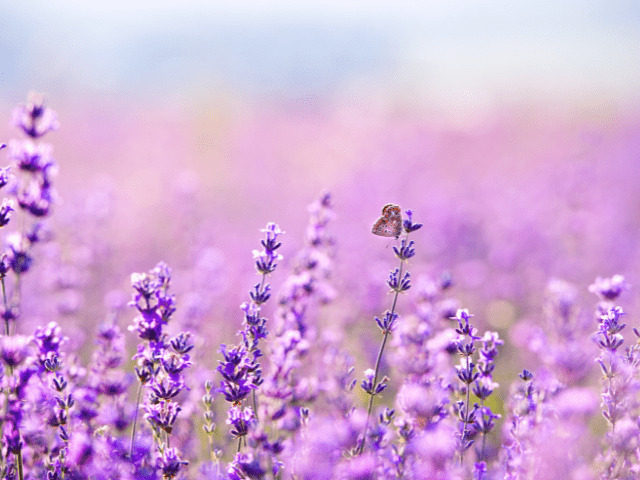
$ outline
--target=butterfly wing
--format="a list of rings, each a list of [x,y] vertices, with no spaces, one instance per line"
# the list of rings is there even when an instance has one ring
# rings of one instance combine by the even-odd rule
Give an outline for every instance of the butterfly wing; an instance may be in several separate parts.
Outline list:
[[[372,228],[372,233],[379,236],[387,237],[391,237],[395,236],[393,229],[389,223],[387,218],[381,216],[374,224]]]
[[[388,204],[383,207],[382,214],[384,215],[378,219],[374,224],[372,228],[372,232],[373,234],[385,237],[397,237],[400,235],[402,228],[402,221],[401,210],[399,206],[392,204]]]
[[[392,204],[388,204],[383,207],[382,211],[382,215],[385,216],[400,216],[401,218],[401,209],[398,205]]]

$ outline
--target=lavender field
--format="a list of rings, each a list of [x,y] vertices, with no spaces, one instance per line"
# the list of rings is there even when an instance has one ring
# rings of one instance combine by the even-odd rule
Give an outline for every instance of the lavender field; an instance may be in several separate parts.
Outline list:
[[[391,10],[372,2],[369,17],[331,2],[306,11],[281,0],[278,10],[249,14],[220,4],[210,29],[206,7],[102,7],[41,7],[40,13],[0,5],[0,137],[0,288],[0,474],[6,479],[255,479],[292,480],[369,479],[579,480],[640,479],[640,132],[637,27],[640,20],[623,2],[581,8],[542,6],[535,12],[466,2],[466,10],[435,2],[424,12],[401,2]],[[43,28],[32,38],[17,35],[31,21]],[[487,24],[497,37],[484,36]]]

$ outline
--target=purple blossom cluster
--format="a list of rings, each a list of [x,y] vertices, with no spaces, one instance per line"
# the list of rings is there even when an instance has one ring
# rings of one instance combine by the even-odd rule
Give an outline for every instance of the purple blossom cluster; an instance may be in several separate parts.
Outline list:
[[[217,479],[221,480],[426,479],[640,479],[640,328],[622,301],[630,286],[622,275],[598,279],[587,289],[556,278],[549,279],[535,318],[517,312],[514,325],[487,322],[482,310],[472,315],[457,296],[451,273],[435,274],[423,260],[424,231],[413,210],[403,211],[402,236],[391,240],[393,247],[381,252],[396,259],[387,276],[369,280],[388,290],[388,308],[372,319],[361,314],[368,309],[347,306],[348,292],[362,272],[344,282],[339,276],[340,242],[331,231],[337,216],[332,195],[323,192],[308,208],[309,221],[297,253],[281,255],[288,248],[279,225],[270,221],[262,231],[261,248],[253,251],[253,266],[259,277],[240,306],[241,319],[230,313],[238,308],[213,310],[230,294],[214,295],[229,283],[214,248],[206,247],[196,257],[195,266],[171,268],[161,260],[151,270],[130,274],[131,310],[115,289],[105,299],[105,320],[92,323],[92,349],[63,318],[29,319],[24,303],[47,303],[22,277],[36,275],[48,250],[35,248],[55,235],[43,223],[56,199],[50,179],[57,168],[49,146],[35,142],[58,125],[55,112],[45,107],[43,97],[31,94],[27,103],[14,111],[13,122],[29,139],[11,142],[6,152],[12,165],[0,171],[0,185],[8,195],[0,208],[0,226],[8,229],[0,262],[4,328],[0,343],[0,479],[64,479]],[[581,295],[588,291],[598,296],[595,308],[582,309]],[[377,334],[374,349],[367,343],[363,332]],[[236,332],[235,341],[226,340],[225,327]],[[360,379],[353,373],[361,366],[364,372]],[[379,298],[362,303],[379,306]]]
[[[189,354],[193,347],[189,342],[190,332],[181,332],[172,338],[164,331],[176,309],[174,296],[168,292],[171,279],[171,269],[161,261],[154,269],[147,273],[134,273],[131,277],[132,286],[135,291],[130,305],[136,308],[139,314],[134,320],[134,325],[128,329],[137,333],[140,342],[133,358],[137,363],[135,371],[139,384],[129,452],[129,457],[135,462],[136,426],[140,398],[143,388],[147,389],[147,396],[142,405],[145,419],[151,428],[157,453],[155,465],[165,478],[174,478],[187,461],[182,460],[176,448],[170,446],[170,437],[179,414],[182,409],[179,403],[179,394],[187,388],[184,379],[184,370],[192,365]]]

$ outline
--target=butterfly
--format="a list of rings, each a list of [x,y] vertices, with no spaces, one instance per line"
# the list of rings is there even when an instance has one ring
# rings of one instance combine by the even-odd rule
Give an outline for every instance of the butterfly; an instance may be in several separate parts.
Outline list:
[[[398,238],[402,231],[402,220],[401,209],[399,206],[392,204],[386,204],[382,210],[382,216],[373,224],[372,229],[373,234],[385,237],[394,237]]]

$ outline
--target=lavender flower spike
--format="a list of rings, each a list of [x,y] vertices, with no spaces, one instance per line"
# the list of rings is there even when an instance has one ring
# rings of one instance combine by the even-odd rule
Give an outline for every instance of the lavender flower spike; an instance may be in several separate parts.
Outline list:
[[[622,292],[631,288],[622,275],[617,274],[610,278],[597,277],[594,283],[589,286],[589,291],[597,295],[603,300],[612,301],[618,298]]]
[[[7,167],[0,168],[0,188],[6,186],[11,178],[11,166],[7,166]]]
[[[596,359],[603,373],[602,412],[610,428],[606,437],[608,447],[602,458],[604,469],[602,478],[635,478],[637,474],[637,456],[635,452],[640,441],[640,429],[637,412],[638,404],[636,399],[640,388],[638,373],[640,362],[640,343],[627,348],[625,354],[618,353],[618,349],[623,345],[624,339],[621,333],[627,325],[620,321],[624,313],[621,307],[612,305],[611,300],[617,298],[621,291],[628,287],[621,276],[603,280],[599,278],[589,289],[604,299],[596,306],[596,312],[601,314],[595,340],[601,350],[601,354]],[[608,310],[602,315],[602,309],[608,305]],[[638,331],[634,328],[634,334],[638,335]]]
[[[486,332],[482,338],[477,335],[477,329],[468,321],[474,316],[466,309],[458,309],[455,318],[459,326],[454,330],[459,336],[456,342],[456,349],[461,357],[460,364],[455,367],[457,377],[462,384],[461,393],[467,399],[458,401],[456,410],[461,426],[461,431],[459,435],[459,443],[460,463],[462,464],[464,452],[472,446],[474,442],[473,437],[478,433],[482,434],[482,446],[480,452],[480,460],[483,460],[486,440],[486,436],[495,426],[494,420],[501,416],[493,414],[489,408],[484,406],[484,402],[499,385],[493,381],[492,373],[495,367],[494,361],[498,353],[497,347],[504,343],[495,332]],[[472,356],[477,350],[475,344],[478,340],[482,343],[477,364],[473,362]],[[470,400],[471,391],[480,399],[481,405],[476,404],[471,409]]]
[[[264,251],[253,250],[253,255],[257,272],[262,276],[260,283],[256,284],[249,293],[251,301],[243,303],[240,308],[244,313],[244,329],[238,332],[243,340],[237,345],[228,346],[221,344],[220,349],[225,361],[220,361],[217,370],[223,378],[218,389],[225,397],[226,401],[232,404],[227,423],[232,426],[232,434],[239,439],[238,446],[238,452],[243,439],[255,424],[255,416],[257,412],[257,401],[255,391],[263,382],[261,366],[258,360],[262,355],[259,346],[259,341],[267,336],[266,324],[267,320],[260,317],[261,305],[269,299],[271,289],[269,284],[265,284],[266,276],[276,270],[278,260],[283,257],[275,252],[281,245],[277,237],[283,233],[276,223],[270,222],[262,231],[267,235],[261,241]],[[248,406],[242,411],[239,406],[248,396],[252,392],[253,410]]]
[[[134,444],[137,421],[137,415],[141,394],[144,386],[148,386],[148,394],[143,404],[144,417],[151,426],[158,456],[156,460],[156,470],[162,471],[164,479],[173,478],[187,463],[179,458],[176,449],[170,447],[170,437],[182,407],[177,403],[176,398],[186,387],[184,380],[185,369],[192,365],[188,352],[194,347],[189,343],[190,333],[182,332],[170,339],[164,330],[176,310],[174,295],[169,294],[171,279],[171,269],[163,262],[159,262],[149,273],[135,273],[131,275],[131,283],[135,292],[129,305],[135,307],[139,313],[129,331],[136,331],[141,341],[133,358],[138,362],[135,368],[139,383],[128,457],[133,461]]]
[[[375,396],[383,391],[386,386],[384,379],[378,384],[378,376],[383,353],[388,337],[394,328],[394,323],[398,316],[395,310],[399,294],[406,291],[411,287],[409,272],[403,272],[404,264],[415,255],[414,242],[408,240],[409,234],[421,228],[422,224],[414,224],[412,220],[413,213],[410,209],[405,212],[407,219],[402,223],[405,236],[401,241],[400,247],[393,247],[394,254],[400,261],[400,266],[390,272],[387,284],[394,293],[391,309],[387,311],[382,320],[376,316],[375,320],[384,335],[377,357],[374,369],[365,370],[365,380],[362,381],[361,386],[369,396],[367,417],[363,433],[355,450],[357,454],[362,454],[365,446],[371,416],[373,409],[373,401]]]
[[[282,244],[277,242],[277,237],[285,232],[281,231],[277,224],[269,222],[266,227],[266,228],[259,230],[266,233],[266,239],[260,240],[264,248],[264,251],[253,250],[253,255],[256,262],[256,268],[260,274],[266,275],[273,272],[277,265],[277,260],[281,260],[283,257],[275,252]]]
[[[20,105],[13,110],[12,119],[12,124],[21,129],[29,136],[33,138],[37,138],[42,136],[49,131],[56,130],[59,126],[56,112],[52,110],[44,105],[44,95],[38,94],[34,92],[29,92],[26,105]]]
[[[14,204],[13,200],[5,198],[0,206],[0,227],[3,227],[8,224],[10,219],[9,215],[11,211],[15,211],[14,207],[13,209]]]

